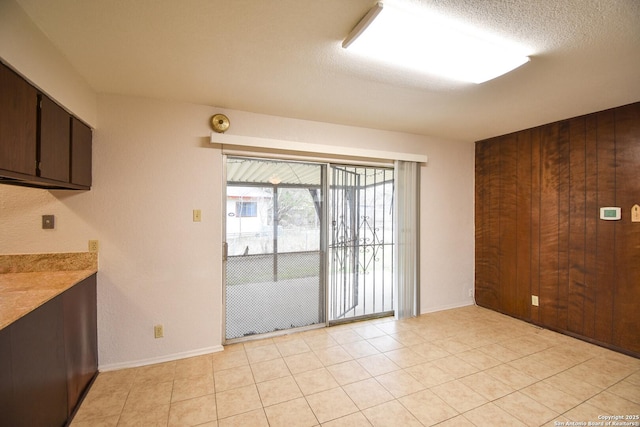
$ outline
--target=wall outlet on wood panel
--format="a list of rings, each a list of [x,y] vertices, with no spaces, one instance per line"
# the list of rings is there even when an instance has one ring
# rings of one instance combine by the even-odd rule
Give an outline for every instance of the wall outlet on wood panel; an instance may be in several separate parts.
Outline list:
[[[531,297],[532,301],[532,305],[535,306],[539,306],[539,297],[535,295],[532,295]]]
[[[640,205],[636,204],[632,207],[631,212],[631,221],[634,222],[640,222]]]

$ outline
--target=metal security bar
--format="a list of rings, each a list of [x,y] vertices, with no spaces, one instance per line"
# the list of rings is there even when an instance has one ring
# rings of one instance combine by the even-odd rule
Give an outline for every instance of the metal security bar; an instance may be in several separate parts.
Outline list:
[[[331,166],[332,179],[330,188],[331,206],[329,256],[330,321],[337,321],[389,312],[393,310],[393,172],[392,168],[357,167],[351,166]]]

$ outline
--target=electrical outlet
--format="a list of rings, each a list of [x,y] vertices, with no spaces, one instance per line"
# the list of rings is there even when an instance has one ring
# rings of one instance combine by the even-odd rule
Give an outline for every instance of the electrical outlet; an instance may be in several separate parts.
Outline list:
[[[89,240],[88,244],[88,248],[89,252],[98,252],[99,250],[99,241],[97,240]]]
[[[193,212],[193,222],[201,222],[202,217],[201,216],[201,210],[199,209],[194,209]]]
[[[532,305],[535,306],[539,306],[539,297],[535,295],[532,295],[531,300],[532,298]]]
[[[164,336],[163,325],[155,325],[154,328],[154,336],[156,339],[159,338],[163,338]]]
[[[472,288],[468,290],[468,297],[473,297],[474,295],[474,289]]]

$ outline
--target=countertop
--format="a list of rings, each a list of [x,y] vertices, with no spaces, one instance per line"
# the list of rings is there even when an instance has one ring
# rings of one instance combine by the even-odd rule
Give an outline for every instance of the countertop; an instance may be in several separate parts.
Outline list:
[[[97,272],[97,254],[89,253],[70,254],[40,254],[18,255],[0,255],[0,330],[14,322],[93,274]]]
[[[36,272],[0,274],[0,330],[4,328],[45,303],[95,273],[95,270],[82,270],[78,271]]]

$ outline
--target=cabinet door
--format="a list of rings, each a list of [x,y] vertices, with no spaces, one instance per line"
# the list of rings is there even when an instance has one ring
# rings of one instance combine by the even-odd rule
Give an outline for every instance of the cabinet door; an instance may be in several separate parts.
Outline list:
[[[36,138],[37,116],[37,92],[30,84],[4,65],[0,63],[0,169],[32,175],[36,173]]]
[[[14,389],[14,406],[12,411],[16,416],[17,423],[13,426],[63,426],[67,418],[67,403],[66,372],[63,335],[62,297],[58,296],[9,326],[11,332],[12,370]]]
[[[0,425],[16,425],[18,421],[16,415],[12,410],[15,405],[13,398],[13,389],[12,366],[11,357],[10,326],[0,330],[0,412],[1,416]]]
[[[96,310],[96,275],[93,275],[66,291],[63,295],[63,303],[65,350],[67,370],[68,416],[73,412],[81,396],[97,371],[97,333]]]
[[[90,187],[92,182],[92,132],[90,128],[74,117],[72,120],[72,133],[71,160],[72,164],[71,169],[71,181],[73,184],[84,185]]]
[[[64,182],[69,182],[70,172],[70,115],[62,108],[42,94],[40,108],[40,145],[39,176],[45,178],[52,179]]]

